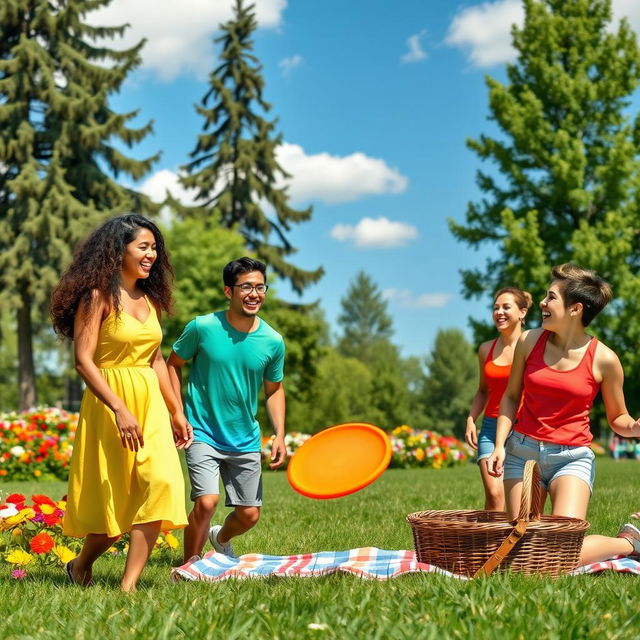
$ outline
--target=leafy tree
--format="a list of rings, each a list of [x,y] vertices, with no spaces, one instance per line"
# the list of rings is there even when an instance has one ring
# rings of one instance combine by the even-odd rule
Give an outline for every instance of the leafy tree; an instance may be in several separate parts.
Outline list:
[[[369,365],[373,360],[378,343],[389,339],[393,333],[392,322],[387,310],[387,301],[383,299],[380,291],[370,276],[361,270],[349,286],[345,296],[341,300],[342,311],[338,318],[338,324],[343,328],[343,333],[338,342],[338,349],[345,356],[358,358]]]
[[[473,349],[459,329],[443,329],[438,331],[432,351],[426,359],[428,371],[423,390],[423,400],[426,412],[434,429],[453,434],[462,438],[465,430],[465,419],[468,413],[471,401],[477,387],[477,359]]]
[[[496,164],[499,176],[479,170],[477,181],[485,195],[480,203],[469,203],[465,224],[450,223],[454,236],[474,247],[487,243],[495,248],[483,269],[462,271],[465,297],[488,295],[504,284],[514,284],[532,291],[535,300],[543,296],[551,265],[569,261],[594,269],[611,282],[618,300],[594,322],[594,330],[621,355],[630,383],[628,396],[636,410],[640,407],[640,354],[636,347],[640,339],[640,327],[635,320],[640,310],[640,207],[640,167],[637,148],[640,137],[640,118],[630,123],[628,106],[640,79],[640,56],[634,32],[624,20],[615,32],[611,27],[611,0],[524,0],[525,26],[513,29],[513,44],[518,54],[517,63],[507,66],[507,85],[488,77],[490,111],[502,134],[497,139],[484,135],[467,143],[481,158]],[[476,338],[482,338],[482,331],[476,324]]]
[[[332,425],[350,421],[366,421],[376,423],[381,423],[381,416],[371,408],[370,402],[372,387],[372,374],[364,364],[356,359],[343,356],[334,349],[330,349],[318,365],[318,378],[311,391],[308,407],[308,424],[310,432],[315,432]]]
[[[222,35],[214,40],[222,44],[221,63],[209,76],[210,87],[196,110],[204,119],[204,129],[191,156],[192,160],[184,167],[186,173],[181,182],[187,188],[196,190],[198,208],[187,208],[172,200],[173,207],[183,215],[198,214],[207,218],[213,215],[226,227],[237,227],[245,239],[246,246],[282,276],[289,279],[295,291],[301,293],[305,286],[317,281],[323,274],[322,268],[306,271],[289,263],[286,259],[296,251],[286,236],[292,225],[311,219],[312,209],[296,210],[288,205],[287,187],[276,187],[279,178],[289,177],[276,160],[276,150],[282,141],[282,134],[275,134],[276,121],[269,121],[262,116],[272,108],[263,98],[264,80],[261,74],[262,67],[254,54],[252,35],[257,26],[253,5],[245,6],[242,0],[236,0],[233,18],[221,26]]]
[[[16,314],[19,366],[19,402],[22,409],[36,404],[36,389],[33,349],[33,308],[43,309],[51,288],[70,259],[70,250],[94,223],[106,215],[132,208],[153,210],[151,203],[134,191],[117,184],[112,177],[123,173],[137,180],[149,170],[154,158],[138,161],[127,157],[115,146],[119,144],[130,146],[144,138],[151,130],[150,124],[135,129],[127,124],[138,112],[119,114],[109,109],[109,96],[120,89],[128,73],[139,64],[141,44],[119,52],[97,44],[98,39],[119,37],[126,27],[93,27],[85,23],[85,15],[108,4],[110,0],[50,2],[27,0],[11,0],[0,4],[0,285],[6,294],[2,303]]]

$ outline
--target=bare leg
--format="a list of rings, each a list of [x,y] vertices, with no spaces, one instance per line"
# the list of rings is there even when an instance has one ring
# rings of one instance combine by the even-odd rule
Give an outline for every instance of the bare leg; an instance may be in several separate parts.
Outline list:
[[[219,532],[217,538],[221,544],[226,544],[231,539],[246,532],[254,526],[258,521],[260,513],[260,507],[256,507],[236,506],[233,512],[228,515],[225,520],[222,528]]]
[[[92,568],[93,564],[119,537],[110,537],[105,534],[88,534],[85,539],[81,552],[70,564],[70,570],[74,583],[86,586],[91,582],[92,576]]]
[[[597,562],[602,562],[614,556],[620,555],[627,556],[633,551],[633,547],[630,541],[624,538],[613,537],[609,537],[598,535],[591,535],[584,538],[579,561],[580,566]]]
[[[218,504],[219,496],[214,494],[207,494],[196,498],[193,509],[189,515],[188,520],[189,523],[184,533],[184,560],[185,564],[193,555],[201,555],[202,550],[207,539],[210,522]]]
[[[505,497],[507,516],[509,520],[514,520],[517,518],[520,508],[522,489],[522,478],[517,479],[504,480],[504,487]]]
[[[587,483],[579,478],[573,476],[566,475],[556,478],[550,485],[550,494],[552,505],[552,515],[558,515],[582,519],[586,518],[591,492]]]
[[[161,522],[156,521],[133,526],[131,530],[130,535],[130,543],[124,572],[121,583],[121,589],[126,592],[135,591],[137,582],[141,573],[145,566],[154,546],[160,532]]]
[[[490,475],[487,468],[487,459],[483,459],[479,461],[479,466],[485,493],[485,502],[484,509],[491,511],[505,511],[505,500],[503,480]]]

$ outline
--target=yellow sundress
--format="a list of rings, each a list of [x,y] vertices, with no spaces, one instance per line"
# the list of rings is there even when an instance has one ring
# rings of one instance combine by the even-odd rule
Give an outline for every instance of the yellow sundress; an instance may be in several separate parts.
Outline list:
[[[94,360],[110,387],[124,402],[129,411],[137,418],[143,434],[144,447],[135,452],[123,447],[112,411],[87,388],[82,399],[70,470],[66,511],[63,524],[63,534],[81,538],[90,533],[117,536],[129,531],[136,524],[161,521],[162,531],[187,526],[184,480],[170,425],[170,417],[160,390],[157,375],[150,365],[151,358],[161,342],[162,331],[155,311],[149,303],[150,313],[144,323],[121,310],[118,318],[113,310],[101,325]]]

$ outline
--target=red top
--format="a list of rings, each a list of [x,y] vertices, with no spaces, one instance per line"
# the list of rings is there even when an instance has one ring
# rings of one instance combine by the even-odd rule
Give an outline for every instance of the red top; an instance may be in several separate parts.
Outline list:
[[[502,396],[506,389],[511,369],[511,365],[496,365],[493,361],[493,352],[498,339],[495,339],[492,344],[485,360],[483,370],[488,389],[488,396],[484,412],[484,417],[497,417],[499,413],[499,407]]]
[[[544,351],[551,332],[543,331],[533,348],[526,362],[523,380],[523,404],[514,430],[537,440],[568,446],[588,446],[592,439],[589,416],[593,401],[600,387],[593,375],[593,362],[598,341],[593,337],[589,343],[586,352],[576,368],[566,371],[558,371],[547,366],[544,361]]]

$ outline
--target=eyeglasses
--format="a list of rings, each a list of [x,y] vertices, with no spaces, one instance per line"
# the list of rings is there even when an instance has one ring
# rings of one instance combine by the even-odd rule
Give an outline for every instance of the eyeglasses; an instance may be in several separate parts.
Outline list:
[[[261,284],[253,285],[249,283],[243,283],[238,285],[230,285],[230,287],[238,287],[242,293],[247,294],[251,293],[254,289],[258,294],[265,294],[269,287],[267,284]]]

